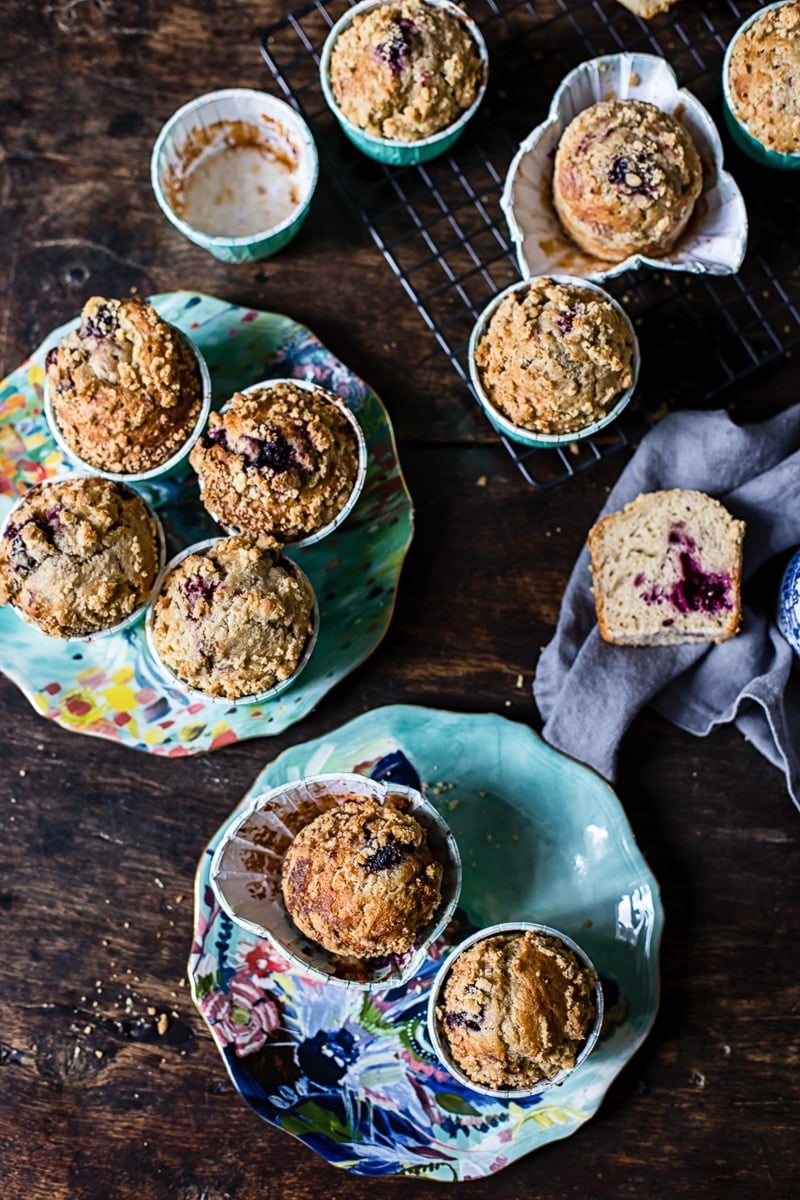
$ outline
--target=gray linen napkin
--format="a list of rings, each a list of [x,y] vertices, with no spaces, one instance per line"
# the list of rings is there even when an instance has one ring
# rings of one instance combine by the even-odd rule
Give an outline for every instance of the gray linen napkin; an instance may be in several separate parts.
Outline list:
[[[740,428],[723,411],[671,413],[647,434],[607,499],[601,515],[618,510],[642,492],[678,487],[702,490],[720,499],[733,515],[748,522],[744,542],[742,627],[738,636],[723,643],[651,648],[627,648],[607,644],[599,635],[590,584],[589,553],[584,545],[567,585],[555,634],[539,659],[532,690],[545,723],[542,734],[549,743],[597,769],[606,778],[613,781],[618,744],[635,716],[648,703],[679,728],[705,737],[715,726],[732,721],[769,761],[784,770],[791,799],[800,807],[800,670],[793,668],[794,654],[776,626],[777,592],[761,596],[753,576],[769,559],[800,545],[800,404],[763,423]]]

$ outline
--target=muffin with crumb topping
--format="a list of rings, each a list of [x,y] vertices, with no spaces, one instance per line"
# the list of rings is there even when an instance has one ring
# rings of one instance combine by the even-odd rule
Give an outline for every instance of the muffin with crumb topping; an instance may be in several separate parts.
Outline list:
[[[282,891],[287,910],[298,928],[314,941],[332,953],[364,959],[407,952],[413,946],[419,930],[429,922],[441,904],[443,868],[430,850],[425,829],[414,816],[392,805],[390,797],[384,804],[353,794],[315,818],[296,835],[287,852],[282,867]]]
[[[211,413],[206,434],[194,447],[189,460],[199,476],[202,502],[211,515],[227,530],[270,536],[283,544],[300,541],[316,534],[337,519],[350,502],[362,476],[360,443],[354,420],[344,405],[324,389],[289,380],[256,386],[232,397],[220,414]]]
[[[14,605],[24,617],[48,635],[65,639],[87,637],[111,628],[130,618],[148,599],[160,568],[161,544],[157,521],[139,494],[124,484],[98,477],[77,477],[38,484],[30,489],[9,515],[0,538],[0,603]]]
[[[138,475],[167,464],[194,435],[204,407],[204,383],[196,355],[181,332],[162,319],[142,296],[120,299],[90,298],[82,310],[79,326],[67,334],[46,356],[46,378],[51,416],[66,447],[86,465],[109,474]]]
[[[462,19],[448,8],[416,0],[389,0],[354,15],[351,23],[338,35],[330,56],[330,87],[344,117],[370,136],[411,142],[431,137],[454,123],[477,99],[484,72],[475,40]]]
[[[786,155],[800,155],[800,0],[791,1],[765,9],[735,39],[729,52],[727,66],[727,96],[733,116],[757,142],[767,150]]]
[[[235,700],[260,695],[292,679],[304,664],[316,634],[316,608],[313,590],[303,572],[280,553],[280,549],[248,536],[215,539],[211,544],[190,549],[167,571],[149,617],[149,633],[152,646],[162,663],[182,682],[211,697]]]
[[[488,1088],[505,1089],[528,1088],[572,1070],[594,1029],[597,1014],[596,975],[561,938],[550,932],[527,928],[516,932],[500,933],[477,940],[457,954],[448,973],[436,1016],[453,1063],[473,1082]]]
[[[663,256],[671,250],[687,226],[703,186],[702,162],[688,131],[675,116],[646,101],[609,99],[593,104],[579,113],[566,128],[558,143],[554,165],[553,203],[565,231],[585,253],[607,262],[620,262],[633,255]]]

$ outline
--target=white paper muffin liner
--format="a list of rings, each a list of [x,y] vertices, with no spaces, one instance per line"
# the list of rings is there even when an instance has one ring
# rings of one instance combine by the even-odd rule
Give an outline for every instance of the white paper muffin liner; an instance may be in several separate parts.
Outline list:
[[[186,547],[166,563],[155,585],[146,614],[145,635],[147,649],[153,663],[165,682],[190,697],[227,708],[262,702],[273,698],[288,689],[297,679],[309,661],[317,642],[320,620],[317,598],[309,579],[303,570],[292,560],[284,556],[283,560],[297,576],[305,580],[313,596],[312,631],[298,665],[288,678],[262,691],[233,698],[209,694],[184,681],[164,660],[159,652],[153,635],[154,607],[170,573],[192,553],[202,554],[226,538],[215,537],[203,540]]]
[[[415,789],[354,774],[338,773],[312,776],[279,786],[253,799],[245,811],[235,813],[215,851],[210,870],[210,882],[222,907],[237,924],[270,940],[300,973],[346,988],[366,990],[397,986],[414,976],[431,942],[440,935],[454,912],[460,894],[461,866],[459,851],[451,832],[432,804]],[[433,918],[419,931],[416,943],[406,954],[360,960],[330,953],[300,932],[288,914],[281,894],[281,869],[286,852],[297,833],[322,813],[354,794],[384,805],[390,799],[424,826],[432,853],[444,868],[441,903]]]
[[[522,142],[508,170],[501,202],[523,277],[558,273],[586,278],[598,282],[642,266],[699,274],[722,275],[738,272],[747,247],[748,223],[744,202],[737,184],[723,166],[723,147],[711,116],[693,94],[680,87],[669,62],[655,55],[628,52],[585,61],[568,74],[555,93],[548,117]],[[618,263],[609,263],[586,254],[564,233],[552,203],[552,183],[555,152],[563,132],[576,115],[598,101],[636,99],[653,103],[664,112],[675,114],[691,135],[703,165],[703,187],[688,227],[668,254],[658,257],[634,255]]]
[[[164,125],[154,146],[151,158],[151,183],[158,203],[165,216],[185,237],[223,261],[238,263],[254,262],[270,256],[286,246],[298,231],[307,214],[318,179],[318,155],[310,129],[297,111],[281,99],[256,89],[226,88],[194,98],[175,112]],[[281,140],[286,151],[296,158],[293,174],[297,191],[297,201],[286,217],[256,232],[243,234],[211,234],[194,227],[176,212],[169,200],[166,182],[171,171],[179,178],[192,155],[188,152],[199,137],[211,141],[205,152],[213,154],[225,145],[224,126],[239,122],[268,130],[271,137]]]
[[[494,1097],[499,1100],[516,1099],[537,1095],[561,1084],[578,1070],[594,1049],[602,1029],[604,1010],[603,990],[597,971],[585,951],[566,934],[549,926],[538,923],[520,921],[502,923],[487,927],[470,936],[452,950],[440,968],[434,980],[428,1002],[428,1031],[431,1042],[441,1063],[454,1078],[465,1087],[482,1094]],[[447,977],[460,954],[476,943],[498,935],[522,933],[528,930],[551,936],[559,940],[574,953],[584,967],[593,974],[595,982],[594,989],[596,1008],[595,1020],[584,1045],[576,1059],[575,1065],[550,1079],[544,1079],[526,1087],[516,1088],[494,1088],[473,1081],[455,1062],[449,1050],[446,1037],[436,1011],[442,1000]]]
[[[342,399],[314,382],[297,378],[268,379],[241,389],[241,394],[271,389],[279,385],[287,384],[305,391],[318,393],[337,407],[350,425],[356,438],[358,458],[356,476],[347,502],[331,521],[304,537],[284,544],[297,549],[314,544],[330,534],[342,524],[353,510],[362,492],[366,479],[368,464],[368,451],[365,436],[355,415]],[[249,533],[256,534],[255,530],[243,531],[225,524],[211,509],[207,509],[210,515],[228,534]],[[201,502],[204,490],[202,476],[198,479]],[[220,415],[224,414],[230,405],[230,400],[220,409]]]
[[[158,570],[152,586],[141,602],[129,616],[111,626],[80,637],[58,638],[54,640],[72,643],[88,643],[115,635],[124,631],[137,623],[146,612],[157,590],[166,561],[166,540],[163,526],[158,514],[142,493],[124,481],[124,486],[141,500],[155,527],[157,540],[158,562]],[[35,488],[44,488],[63,482],[93,476],[63,473],[52,477],[35,484],[18,500],[7,514],[0,527],[0,540],[5,536],[5,532],[14,515]],[[12,602],[10,606],[18,618],[45,636],[49,636],[17,605]],[[96,472],[92,475],[96,478],[100,474]]]

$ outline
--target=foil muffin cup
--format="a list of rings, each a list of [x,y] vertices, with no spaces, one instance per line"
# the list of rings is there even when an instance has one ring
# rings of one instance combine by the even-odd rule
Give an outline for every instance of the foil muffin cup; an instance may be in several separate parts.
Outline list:
[[[187,439],[175,454],[163,463],[146,471],[125,473],[105,471],[94,466],[75,452],[65,438],[56,417],[46,375],[44,386],[44,413],[49,430],[64,457],[84,474],[88,474],[128,484],[152,483],[170,478],[183,478],[190,473],[188,456],[205,427],[211,408],[212,388],[209,370],[204,358],[191,338],[175,326],[170,326],[180,335],[191,350],[197,363],[202,389],[201,407],[196,421]],[[80,327],[80,318],[76,318],[61,328],[60,338]]]
[[[561,273],[599,282],[638,267],[712,275],[736,274],[740,267],[747,247],[748,223],[744,201],[735,180],[723,167],[723,147],[711,115],[690,91],[680,88],[674,72],[665,59],[649,54],[627,52],[588,60],[571,71],[556,90],[547,118],[523,140],[508,170],[500,203],[514,244],[520,273],[525,277]],[[613,99],[646,101],[678,117],[691,136],[703,165],[703,186],[687,228],[669,253],[658,257],[633,255],[618,263],[609,263],[586,254],[565,234],[552,203],[553,160],[562,133],[578,113],[602,100]]]
[[[780,8],[794,0],[778,0],[756,11],[742,23],[727,46],[723,61],[722,74],[723,113],[727,131],[738,148],[760,165],[781,170],[800,170],[800,151],[783,152],[768,148],[750,132],[746,123],[736,115],[736,107],[730,83],[730,69],[732,56],[739,38],[767,13]]]
[[[284,101],[255,89],[229,88],[199,96],[178,109],[160,131],[151,155],[151,181],[157,202],[168,220],[188,239],[222,261],[241,263],[258,261],[278,253],[296,236],[307,215],[318,178],[318,155],[312,134],[300,115]],[[213,157],[235,148],[238,143],[256,152],[255,162],[260,172],[250,192],[244,187],[210,187],[204,202],[204,218],[210,211],[217,220],[232,227],[216,234],[191,223],[182,212],[186,183],[199,163],[208,169]],[[259,205],[263,214],[264,194],[283,197],[272,218],[266,213],[263,227],[259,227]]]
[[[214,537],[187,546],[166,563],[156,582],[146,614],[145,627],[145,636],[148,653],[155,667],[167,684],[177,688],[189,697],[228,708],[258,703],[273,699],[293,685],[310,660],[318,638],[320,618],[316,595],[306,573],[292,560],[282,555],[282,561],[295,575],[306,582],[314,598],[312,614],[312,631],[298,665],[288,678],[262,691],[233,698],[212,695],[184,681],[163,659],[156,646],[153,634],[154,607],[170,573],[191,554],[202,554],[226,538]]]
[[[270,389],[280,385],[290,385],[304,391],[318,393],[337,407],[350,425],[356,438],[358,459],[356,476],[347,502],[331,521],[303,538],[286,542],[285,545],[298,549],[318,542],[338,528],[352,512],[362,492],[366,480],[368,464],[368,450],[365,436],[358,420],[346,403],[333,393],[310,381],[296,378],[269,379],[242,389],[244,395],[254,392]],[[229,534],[247,532],[228,525],[209,509],[209,515]],[[198,478],[201,500],[204,491],[202,478]],[[228,401],[220,410],[220,415],[224,414],[230,405]]]
[[[631,320],[620,304],[596,283],[570,275],[550,274],[523,280],[507,287],[490,301],[478,317],[473,327],[468,346],[468,362],[471,384],[477,399],[494,428],[512,441],[534,448],[549,449],[570,444],[590,437],[612,423],[628,405],[636,389],[640,368],[640,352],[638,340]],[[487,329],[492,317],[504,298],[510,294],[524,293],[531,287],[546,280],[573,287],[577,285],[595,292],[610,304],[623,318],[631,335],[633,350],[631,367],[633,375],[632,384],[621,393],[605,416],[576,431],[565,433],[551,433],[537,432],[517,425],[494,405],[483,385],[479,368],[475,360],[475,352]]]
[[[580,1069],[596,1045],[602,1028],[604,1010],[603,991],[597,971],[588,956],[574,940],[564,933],[544,924],[520,921],[501,923],[487,927],[470,936],[452,950],[439,969],[432,985],[428,1003],[427,1022],[430,1041],[441,1063],[458,1082],[470,1090],[502,1100],[517,1099],[534,1096],[558,1086]],[[467,949],[479,942],[499,935],[521,933],[531,931],[556,938],[575,954],[578,960],[594,977],[595,1019],[573,1067],[562,1071],[550,1079],[543,1079],[529,1086],[513,1088],[494,1088],[474,1081],[454,1062],[437,1010],[442,1000],[447,979],[458,957]]]
[[[269,940],[301,974],[345,988],[367,991],[395,987],[409,980],[417,972],[429,945],[441,934],[456,908],[461,886],[461,859],[452,833],[433,805],[416,789],[355,774],[339,773],[318,775],[282,784],[254,798],[243,812],[238,810],[227,824],[211,862],[210,883],[223,909],[238,925]],[[444,869],[441,904],[431,920],[420,930],[415,945],[405,954],[359,960],[334,954],[308,939],[294,924],[284,904],[281,889],[281,869],[286,852],[298,832],[322,813],[354,794],[384,805],[390,797],[424,827],[431,850]]]
[[[152,586],[134,611],[121,621],[111,626],[80,637],[60,638],[52,640],[73,643],[89,643],[121,633],[135,625],[146,613],[156,592],[165,565],[166,555],[166,540],[163,525],[157,512],[142,493],[123,481],[115,481],[121,483],[130,492],[141,500],[155,527],[157,540],[158,562],[158,572]],[[59,483],[78,478],[78,474],[62,473],[34,485],[13,505],[0,526],[0,539],[4,538],[7,529],[15,514],[34,488],[43,489]],[[9,605],[20,620],[46,637],[51,636],[46,633],[13,602]],[[94,476],[104,477],[98,472],[93,472]],[[81,473],[80,477],[89,477]]]
[[[432,6],[446,10],[463,23],[475,44],[482,66],[483,74],[475,100],[453,123],[428,137],[412,141],[385,138],[368,134],[343,114],[334,96],[330,80],[330,58],[336,41],[343,31],[351,25],[355,16],[385,4],[388,0],[362,0],[345,12],[333,26],[324,43],[320,59],[320,83],[324,98],[346,136],[359,150],[372,159],[391,166],[407,166],[429,161],[449,151],[461,135],[481,104],[488,83],[489,55],[483,36],[476,22],[452,0],[424,0]]]

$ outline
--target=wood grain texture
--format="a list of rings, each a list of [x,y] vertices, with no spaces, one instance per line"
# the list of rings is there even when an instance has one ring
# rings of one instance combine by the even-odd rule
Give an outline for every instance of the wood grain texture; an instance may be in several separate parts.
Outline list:
[[[625,458],[613,457],[553,492],[539,495],[526,486],[368,238],[324,180],[300,238],[273,261],[240,268],[222,265],[181,239],[158,212],[148,184],[149,151],[164,118],[191,96],[226,84],[264,85],[257,32],[291,5],[274,0],[57,0],[39,5],[7,0],[0,14],[1,163],[0,364],[10,371],[51,327],[73,316],[87,296],[189,287],[290,315],[308,325],[384,396],[399,438],[402,465],[415,502],[417,533],[403,573],[393,624],[380,648],[299,725],[282,734],[183,760],[158,759],[63,730],[37,716],[11,682],[0,678],[4,744],[0,764],[0,1191],[1,1200],[347,1200],[379,1196],[428,1197],[437,1185],[414,1180],[364,1180],[347,1175],[251,1114],[235,1091],[189,995],[185,969],[192,937],[192,876],[205,843],[263,766],[281,750],[385,702],[419,703],[469,712],[492,711],[541,727],[529,686],[540,648],[550,638],[571,565]],[[798,818],[779,774],[730,728],[696,740],[646,712],[634,723],[621,748],[618,793],[661,888],[666,914],[661,1008],[654,1032],[613,1084],[598,1114],[571,1139],[550,1145],[467,1191],[476,1198],[696,1198],[754,1200],[795,1196],[800,1107],[796,930],[800,919]],[[796,394],[798,367],[791,359],[735,399],[745,412]]]

